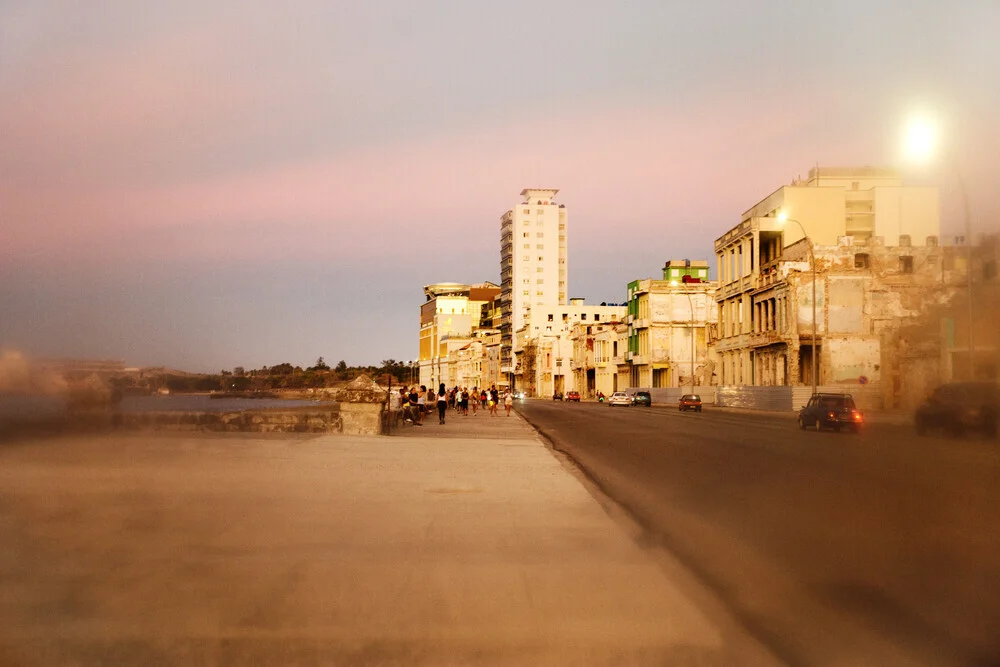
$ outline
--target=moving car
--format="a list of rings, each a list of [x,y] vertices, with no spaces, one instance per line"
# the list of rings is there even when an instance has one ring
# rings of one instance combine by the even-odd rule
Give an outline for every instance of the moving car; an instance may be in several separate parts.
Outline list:
[[[863,414],[856,407],[853,398],[850,394],[817,393],[812,395],[807,405],[802,407],[798,416],[798,424],[800,428],[805,429],[811,427],[818,431],[825,427],[838,431],[845,427],[854,432],[859,432],[863,424]]]
[[[651,397],[649,392],[645,391],[636,391],[632,396],[633,405],[640,406],[651,407]]]
[[[1000,412],[1000,385],[989,382],[960,382],[946,384],[937,388],[927,400],[915,411],[914,422],[917,433],[922,435],[931,430],[941,430],[952,435],[961,435],[968,431],[977,432],[990,437],[995,437],[998,430],[998,412]]]
[[[687,394],[681,396],[679,400],[678,407],[679,411],[688,411],[688,410],[700,412],[702,411],[702,401],[699,395],[693,394]]]
[[[579,392],[575,391],[568,391],[565,396],[566,401],[580,402],[580,396]]]
[[[632,405],[632,399],[624,392],[614,392],[608,400],[609,406],[614,407],[615,405],[629,407]]]
[[[556,401],[562,401],[563,399],[563,394],[560,392],[554,392],[553,396],[553,400]]]

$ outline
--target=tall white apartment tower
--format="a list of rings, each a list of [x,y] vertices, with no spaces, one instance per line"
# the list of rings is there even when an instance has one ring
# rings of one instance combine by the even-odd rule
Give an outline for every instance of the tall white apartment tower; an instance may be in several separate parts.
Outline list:
[[[512,350],[515,334],[528,320],[532,307],[551,307],[568,304],[567,208],[553,201],[558,189],[524,189],[521,193],[523,201],[501,217],[501,347],[500,372],[502,377],[509,378],[514,371]]]

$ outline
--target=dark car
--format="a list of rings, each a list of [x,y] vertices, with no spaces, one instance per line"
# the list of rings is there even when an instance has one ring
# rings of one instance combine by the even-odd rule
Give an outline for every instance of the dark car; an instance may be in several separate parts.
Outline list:
[[[562,401],[563,399],[563,394],[560,392],[554,392],[553,396],[553,400],[556,401]]]
[[[812,395],[807,405],[802,407],[798,416],[798,424],[800,428],[814,427],[817,431],[823,428],[831,428],[836,431],[846,428],[855,432],[860,432],[864,421],[862,412],[857,409],[853,397],[849,394],[817,393]]]
[[[988,382],[961,382],[946,384],[938,387],[928,399],[916,411],[914,421],[918,434],[924,434],[931,430],[941,430],[952,435],[961,435],[967,432],[977,432],[990,437],[996,436],[998,428],[998,412],[1000,412],[1000,385]]]
[[[565,400],[569,402],[569,401],[576,402],[580,402],[580,396],[579,392],[575,391],[568,391],[565,396]]]
[[[702,411],[702,401],[699,395],[693,394],[689,394],[685,395],[682,395],[679,400],[678,407],[679,411],[688,411],[688,410],[700,412]]]
[[[649,392],[645,391],[636,391],[632,396],[632,402],[634,406],[640,406],[651,407],[651,396]]]

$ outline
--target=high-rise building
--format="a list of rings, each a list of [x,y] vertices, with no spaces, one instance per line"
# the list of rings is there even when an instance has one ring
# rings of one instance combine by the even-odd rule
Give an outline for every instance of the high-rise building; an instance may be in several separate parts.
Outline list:
[[[511,377],[514,372],[512,345],[515,333],[528,321],[532,307],[551,307],[568,304],[567,210],[564,205],[553,202],[558,189],[525,189],[521,191],[522,202],[504,214],[501,219],[501,315],[500,322],[501,340],[500,373],[502,378]]]

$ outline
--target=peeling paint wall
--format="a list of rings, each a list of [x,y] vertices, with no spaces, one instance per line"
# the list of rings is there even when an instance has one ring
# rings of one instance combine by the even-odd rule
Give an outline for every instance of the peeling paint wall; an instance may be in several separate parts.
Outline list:
[[[859,379],[863,377],[870,382],[878,382],[880,378],[881,354],[881,346],[878,338],[843,338],[827,337],[825,341],[829,366],[825,375],[827,382],[838,384],[843,383],[860,384]]]

